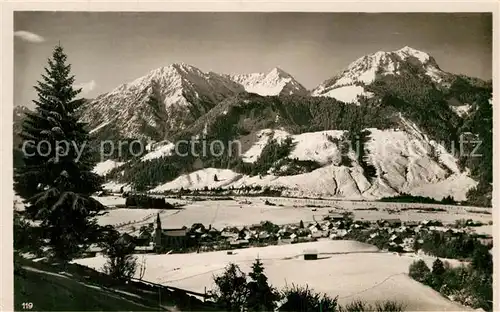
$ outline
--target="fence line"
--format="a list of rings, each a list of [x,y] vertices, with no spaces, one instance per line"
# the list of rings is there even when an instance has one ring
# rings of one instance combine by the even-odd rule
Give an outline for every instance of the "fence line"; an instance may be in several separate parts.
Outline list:
[[[141,283],[152,286],[162,289],[164,289],[172,291],[180,291],[185,293],[188,294],[196,296],[201,297],[205,300],[209,297],[206,292],[202,294],[197,292],[180,288],[172,286],[163,285],[135,278],[131,278],[131,280],[137,283]]]

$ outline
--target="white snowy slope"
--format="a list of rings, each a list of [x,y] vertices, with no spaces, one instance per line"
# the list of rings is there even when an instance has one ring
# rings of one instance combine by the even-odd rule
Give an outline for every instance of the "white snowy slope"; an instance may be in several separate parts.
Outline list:
[[[330,139],[340,139],[345,131],[333,130],[315,132],[311,132],[294,135],[292,135],[284,130],[264,129],[257,133],[257,140],[248,150],[243,153],[242,158],[244,162],[253,163],[257,160],[265,146],[268,144],[270,139],[274,139],[280,144],[285,138],[290,137],[295,147],[289,157],[292,158],[296,158],[299,160],[310,160],[319,162],[321,164],[327,164],[336,160],[336,155],[338,155],[338,146]]]
[[[110,172],[114,169],[119,167],[126,163],[120,162],[109,159],[108,160],[97,163],[93,170],[93,172],[99,175],[104,176]]]
[[[337,100],[346,103],[353,103],[359,105],[358,97],[363,96],[369,98],[373,96],[373,94],[364,90],[363,86],[352,85],[347,86],[343,86],[336,88],[332,89],[320,95],[322,96],[335,98]]]
[[[324,196],[351,199],[372,199],[404,193],[427,196],[439,199],[449,195],[458,200],[464,200],[466,192],[478,184],[464,172],[460,172],[454,157],[446,151],[446,146],[428,139],[413,123],[403,120],[405,129],[399,130],[386,130],[370,129],[370,139],[366,144],[367,162],[376,168],[376,176],[370,180],[366,178],[352,148],[346,156],[351,160],[351,167],[341,166],[341,151],[330,138],[341,139],[343,131],[326,131],[305,133],[298,135],[289,135],[285,131],[265,129],[258,133],[256,141],[243,155],[244,162],[255,162],[271,137],[280,142],[289,136],[296,145],[289,157],[301,160],[315,160],[324,166],[309,173],[292,176],[276,176],[271,174],[253,177],[240,174],[227,169],[206,168],[180,177],[172,181],[156,187],[152,192],[161,192],[166,190],[216,188],[240,188],[246,186],[256,186],[286,189],[289,195],[302,196]]]
[[[422,68],[424,73],[431,78],[434,82],[439,83],[442,79],[449,74],[441,70],[432,57],[426,53],[407,46],[399,50],[388,52],[379,51],[375,53],[361,57],[352,63],[344,70],[340,73],[332,78],[324,82],[312,91],[312,96],[323,96],[336,98],[337,100],[348,103],[356,103],[357,95],[371,97],[370,93],[365,91],[363,86],[370,84],[374,81],[377,75],[398,75],[403,71],[407,70],[404,65],[407,62],[417,63]]]
[[[245,91],[258,94],[264,96],[291,95],[305,95],[309,92],[304,87],[289,74],[278,68],[274,68],[268,73],[258,73],[238,75],[228,75],[231,79],[244,87]]]
[[[118,193],[123,191],[126,192],[130,192],[132,189],[130,185],[126,183],[120,183],[112,181],[103,184],[103,189],[110,192],[114,193]]]
[[[256,136],[257,140],[242,154],[243,161],[249,163],[253,163],[257,160],[265,146],[268,144],[271,139],[273,139],[280,143],[287,137],[289,136],[289,133],[283,130],[277,129],[264,129],[259,131]]]
[[[141,158],[141,161],[146,161],[155,159],[172,155],[172,154],[175,150],[175,144],[170,142],[169,142],[153,147],[153,149]]]

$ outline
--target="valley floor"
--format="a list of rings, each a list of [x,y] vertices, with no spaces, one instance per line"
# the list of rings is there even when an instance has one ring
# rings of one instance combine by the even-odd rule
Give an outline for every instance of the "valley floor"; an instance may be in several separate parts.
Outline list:
[[[393,203],[362,201],[351,201],[304,199],[277,197],[234,197],[234,200],[216,200],[192,201],[188,199],[180,200],[167,199],[168,202],[180,202],[186,205],[180,210],[136,209],[122,208],[110,209],[106,215],[100,217],[99,221],[101,225],[109,224],[119,226],[121,231],[134,232],[142,226],[155,221],[158,212],[162,223],[165,228],[179,228],[183,226],[190,226],[197,222],[220,229],[227,226],[246,226],[259,223],[263,221],[269,221],[275,224],[297,224],[301,220],[305,222],[320,221],[332,211],[338,213],[351,211],[354,215],[354,219],[370,221],[398,218],[403,221],[439,220],[445,224],[450,224],[461,219],[470,219],[488,224],[492,219],[491,209],[485,208],[445,205],[409,203]],[[121,205],[125,204],[125,199],[117,196],[111,196],[98,198],[104,205]],[[482,232],[491,232],[491,224],[481,227]],[[443,211],[423,211],[423,209],[438,208]],[[265,200],[277,206],[270,206],[265,204]]]

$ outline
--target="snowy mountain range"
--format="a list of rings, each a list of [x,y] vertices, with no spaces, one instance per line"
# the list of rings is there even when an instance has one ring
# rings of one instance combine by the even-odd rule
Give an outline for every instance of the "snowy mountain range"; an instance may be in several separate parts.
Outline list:
[[[442,71],[430,54],[408,47],[394,51],[373,53],[360,58],[310,91],[282,69],[274,68],[270,72],[234,75],[206,72],[184,63],[158,68],[141,77],[86,102],[80,111],[82,121],[88,123],[91,134],[98,138],[151,138],[158,141],[171,140],[135,161],[109,160],[95,168],[100,174],[111,174],[112,185],[126,185],[144,177],[150,189],[161,190],[250,186],[283,188],[294,194],[358,198],[376,198],[403,193],[409,193],[439,198],[450,195],[463,201],[466,191],[478,184],[456,155],[447,151],[448,146],[440,142],[454,139],[453,135],[478,108],[478,95],[492,97],[486,81]],[[225,164],[218,160],[184,160],[172,159],[173,139],[201,134],[215,138],[238,139],[245,145],[240,159],[227,160]],[[274,160],[268,171],[262,171],[262,157],[273,138],[279,141],[288,138],[293,142],[289,155]],[[353,149],[340,146],[339,142],[349,135],[363,132],[366,136],[363,155],[358,157]],[[159,176],[150,181],[146,172],[160,172]],[[427,148],[414,152],[414,143]],[[213,173],[220,178],[214,182]]]
[[[102,95],[88,102],[81,117],[96,132],[106,132],[108,137],[112,132],[119,137],[132,137],[145,136],[162,139],[184,129],[215,106],[219,102],[245,92],[266,96],[295,95],[299,96],[330,97],[346,103],[353,103],[359,105],[359,98],[372,98],[374,93],[366,89],[379,77],[410,75],[442,87],[446,85],[455,75],[442,71],[432,56],[424,52],[409,47],[405,47],[396,51],[384,52],[380,51],[357,59],[342,71],[309,91],[292,76],[282,69],[274,68],[268,73],[260,73],[233,75],[204,72],[193,66],[184,63],[174,64],[156,69],[133,81],[119,86],[110,92]],[[467,104],[456,108],[457,114],[464,115],[471,109]],[[150,97],[154,97],[160,104],[157,108],[147,104]]]
[[[173,134],[183,129],[223,100],[244,92],[250,92],[266,96],[289,95],[305,95],[309,92],[289,74],[276,67],[267,74],[260,73],[244,75],[230,75],[211,72],[206,73],[191,65],[180,63],[156,69],[144,76],[116,88],[110,92],[102,95],[87,103],[82,114],[82,120],[89,123],[94,132],[113,129],[117,137],[137,137],[148,136],[157,139]],[[160,104],[156,107],[148,105],[148,101],[153,96]],[[151,132],[145,129],[154,129]]]
[[[110,92],[102,95],[87,103],[82,114],[82,119],[90,125],[94,132],[113,129],[118,136],[131,138],[147,136],[152,136],[156,138],[180,130],[200,116],[207,112],[219,101],[245,91],[242,86],[226,77],[215,73],[205,73],[192,66],[181,63],[155,69],[146,75],[131,82],[119,86]],[[152,96],[160,105],[150,105],[149,100]],[[147,128],[155,130],[153,135],[146,133]]]

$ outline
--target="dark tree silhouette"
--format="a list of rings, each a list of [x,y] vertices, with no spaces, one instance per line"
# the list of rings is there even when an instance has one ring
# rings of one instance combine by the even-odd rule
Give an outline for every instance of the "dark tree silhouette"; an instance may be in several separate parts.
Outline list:
[[[98,202],[89,196],[100,189],[101,179],[91,171],[95,165],[88,142],[89,137],[83,123],[79,122],[76,111],[83,101],[75,99],[80,91],[73,88],[74,76],[70,75],[71,65],[66,63],[67,58],[61,46],[56,46],[41,79],[35,88],[38,93],[38,99],[34,101],[36,105],[35,111],[26,113],[22,126],[23,165],[15,169],[14,178],[14,190],[27,202],[26,215],[30,219],[39,221],[44,237],[52,248],[53,256],[63,262],[67,261],[93,241],[98,228],[94,218],[104,207]]]

